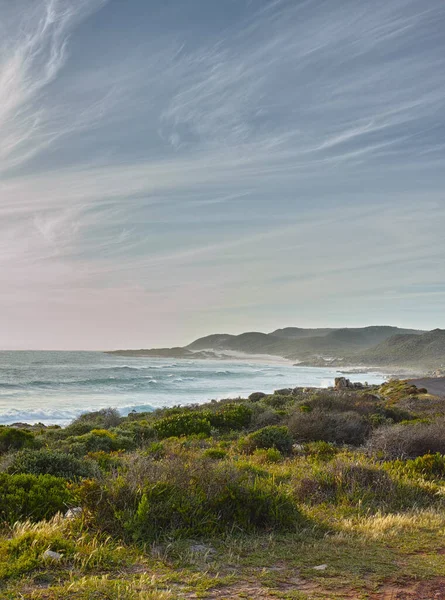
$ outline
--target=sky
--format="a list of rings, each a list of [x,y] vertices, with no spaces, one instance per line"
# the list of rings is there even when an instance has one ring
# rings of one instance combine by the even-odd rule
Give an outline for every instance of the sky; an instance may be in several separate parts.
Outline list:
[[[426,329],[445,326],[445,3],[441,0],[335,0],[0,0],[0,349],[106,349],[183,345],[202,335],[218,332],[268,331],[285,326],[357,326],[388,324]]]

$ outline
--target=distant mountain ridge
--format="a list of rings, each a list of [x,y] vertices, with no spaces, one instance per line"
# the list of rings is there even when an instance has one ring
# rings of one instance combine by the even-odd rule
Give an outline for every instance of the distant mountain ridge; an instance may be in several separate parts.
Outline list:
[[[429,332],[388,326],[369,326],[361,328],[331,328],[309,329],[290,327],[276,330],[270,333],[248,332],[237,335],[227,334],[214,334],[197,339],[185,347],[141,350],[130,350],[116,351],[117,354],[137,356],[155,356],[181,358],[209,358],[228,357],[232,353],[273,355],[311,365],[336,365],[341,366],[352,365],[413,367],[433,369],[439,369],[445,367],[445,330],[437,329]]]
[[[396,335],[391,337],[374,347],[364,352],[361,357],[362,361],[371,361],[375,364],[382,364],[405,365],[411,366],[418,365],[439,369],[445,367],[445,330],[436,329],[421,335]]]

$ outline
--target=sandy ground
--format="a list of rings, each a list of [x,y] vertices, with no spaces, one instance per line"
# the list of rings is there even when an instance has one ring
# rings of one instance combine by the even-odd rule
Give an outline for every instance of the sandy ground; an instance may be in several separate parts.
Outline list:
[[[430,394],[440,396],[445,398],[445,377],[434,377],[430,378],[421,378],[408,380],[419,388],[426,388]]]

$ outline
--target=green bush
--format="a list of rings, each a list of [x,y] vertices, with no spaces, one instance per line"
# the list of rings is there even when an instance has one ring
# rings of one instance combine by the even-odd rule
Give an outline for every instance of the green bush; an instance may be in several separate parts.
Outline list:
[[[122,420],[122,418],[117,410],[112,408],[106,408],[98,411],[91,412],[82,414],[72,422],[69,426],[65,428],[65,433],[68,435],[82,435],[91,431],[94,429],[109,429],[118,426]]]
[[[248,426],[252,417],[252,409],[243,404],[230,403],[225,405],[219,410],[213,413],[211,412],[208,413],[208,419],[212,427],[222,431],[239,430]]]
[[[271,394],[273,395],[269,395],[262,399],[262,404],[274,408],[283,408],[296,399],[293,396],[289,395]]]
[[[274,448],[285,454],[291,453],[292,445],[292,440],[287,427],[271,425],[263,428],[249,435],[247,439],[248,447],[251,451],[258,449],[265,449]]]
[[[281,461],[283,457],[281,453],[278,449],[274,448],[267,449],[256,449],[252,455],[262,463],[277,463]]]
[[[172,437],[177,437],[200,434],[210,436],[211,430],[211,425],[209,419],[197,412],[193,412],[189,412],[180,414],[174,414],[163,418],[153,423],[153,427],[160,439]]]
[[[253,473],[226,462],[202,460],[195,458],[189,461],[180,456],[169,460],[157,461],[140,459],[131,465],[127,474],[105,482],[87,481],[82,484],[80,491],[83,504],[93,516],[96,526],[110,533],[143,543],[162,538],[174,538],[217,535],[227,532],[294,528],[302,522],[302,518],[291,496],[271,478],[259,478]]]
[[[35,451],[27,449],[18,452],[13,455],[10,460],[6,470],[9,474],[26,473],[35,475],[46,474],[64,478],[71,481],[83,478],[91,477],[98,474],[97,466],[95,469],[94,463],[79,459],[72,455],[62,452],[54,450],[41,450]]]
[[[121,450],[132,450],[137,446],[131,437],[122,435],[102,429],[94,429],[86,434],[78,436],[74,436],[66,439],[64,447],[77,456],[84,456],[89,453],[102,451],[107,452],[113,452]]]
[[[51,517],[61,511],[65,511],[69,504],[73,502],[73,495],[65,480],[51,475],[41,475],[21,474],[13,475],[5,473],[0,473],[0,520],[12,524],[17,521],[29,519],[33,521],[37,521]]]
[[[403,460],[398,460],[393,463],[393,467],[397,470],[409,476],[421,475],[424,478],[429,480],[444,479],[445,477],[445,456],[439,453],[428,454],[415,458],[417,459],[402,461]]]
[[[364,511],[372,511],[387,510],[394,511],[430,504],[434,501],[434,492],[393,478],[386,470],[357,462],[352,463],[342,460],[336,460],[315,469],[312,474],[298,479],[295,486],[296,498],[300,501],[308,503],[330,503],[338,505],[345,505]]]
[[[322,441],[318,441],[314,442],[305,443],[304,448],[305,452],[308,457],[313,458],[317,460],[326,461],[330,460],[335,457],[339,450],[333,443]]]
[[[87,458],[95,462],[102,471],[108,473],[119,468],[122,464],[122,451],[108,452],[102,450],[95,452],[90,452],[87,454]]]
[[[227,457],[227,452],[224,450],[217,448],[209,448],[204,451],[203,455],[204,457],[216,460],[221,460]]]
[[[34,436],[31,432],[11,427],[0,427],[0,453],[4,453],[13,450],[19,450],[23,448],[33,448],[39,446]]]

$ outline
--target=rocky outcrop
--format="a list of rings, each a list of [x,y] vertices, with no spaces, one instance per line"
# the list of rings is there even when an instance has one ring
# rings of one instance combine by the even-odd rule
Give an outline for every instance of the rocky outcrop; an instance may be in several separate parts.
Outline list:
[[[334,386],[336,390],[341,390],[360,389],[364,389],[365,387],[362,383],[358,382],[352,382],[348,379],[344,377],[337,377],[334,382]]]

